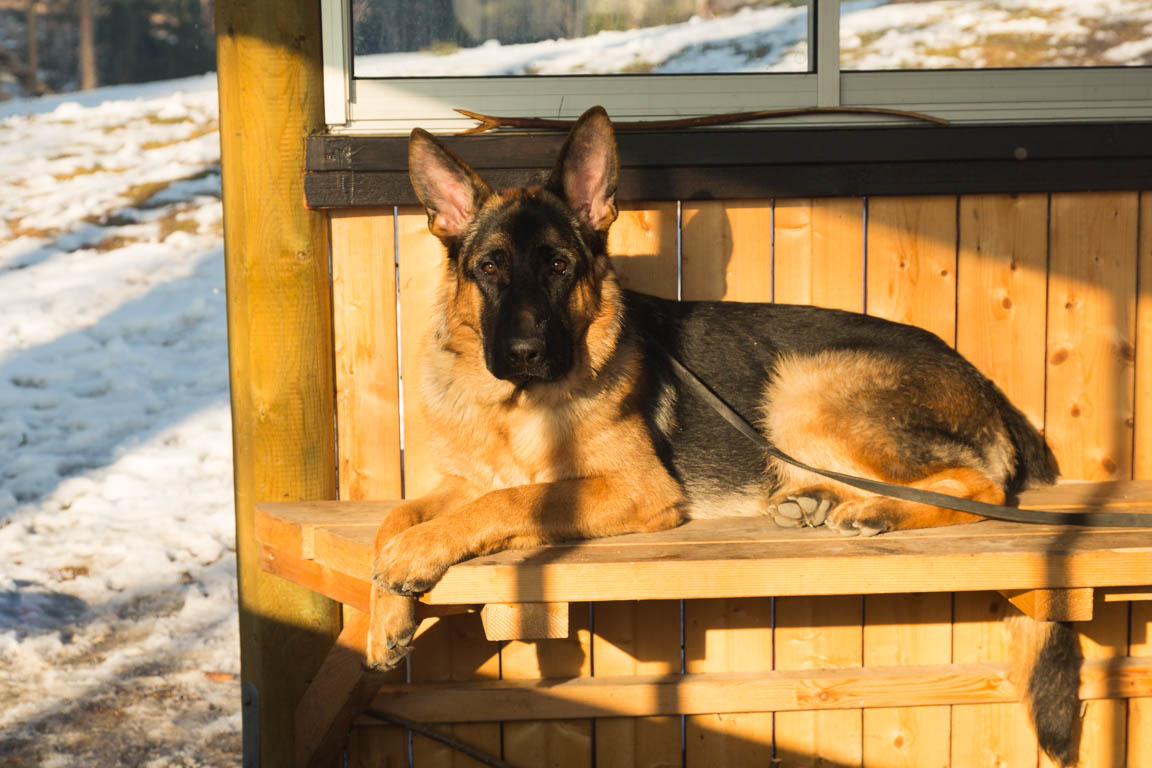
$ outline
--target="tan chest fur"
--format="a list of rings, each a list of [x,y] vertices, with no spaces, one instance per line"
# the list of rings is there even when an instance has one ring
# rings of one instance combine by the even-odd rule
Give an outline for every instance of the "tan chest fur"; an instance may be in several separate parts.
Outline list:
[[[510,383],[493,379],[489,374],[461,361],[461,357],[433,348],[425,358],[423,391],[437,457],[442,473],[463,477],[480,491],[573,478],[610,474],[657,460],[641,414],[623,406],[631,381],[589,383],[582,388],[560,384],[535,388],[532,392],[517,391]]]

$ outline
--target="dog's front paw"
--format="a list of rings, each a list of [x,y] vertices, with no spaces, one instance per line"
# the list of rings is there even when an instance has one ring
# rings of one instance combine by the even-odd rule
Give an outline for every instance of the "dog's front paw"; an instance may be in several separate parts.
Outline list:
[[[885,499],[877,498],[866,498],[843,503],[835,507],[829,514],[825,523],[829,527],[845,536],[873,536],[894,529],[893,519]]]
[[[416,601],[411,598],[394,596],[381,590],[373,584],[371,613],[366,645],[366,664],[371,670],[386,671],[393,668],[403,660],[410,652],[413,638],[419,623],[416,612]]]
[[[453,556],[449,537],[433,531],[429,524],[421,524],[395,535],[378,551],[373,567],[373,585],[391,594],[399,596],[416,597],[431,589],[456,560]]]
[[[781,527],[791,528],[800,527],[819,527],[825,523],[829,511],[835,503],[832,498],[806,495],[788,496],[782,501],[769,505],[768,510],[776,524]]]

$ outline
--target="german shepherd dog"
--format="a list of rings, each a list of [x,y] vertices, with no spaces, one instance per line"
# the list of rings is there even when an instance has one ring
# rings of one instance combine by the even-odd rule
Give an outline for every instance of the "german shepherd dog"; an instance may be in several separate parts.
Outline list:
[[[414,598],[432,587],[452,564],[490,551],[674,527],[687,518],[764,515],[784,526],[825,526],[851,536],[976,521],[973,515],[862,492],[772,459],[749,443],[676,377],[666,355],[672,354],[743,414],[780,450],[813,466],[999,504],[1032,483],[1052,483],[1057,466],[1043,439],[998,388],[939,338],[922,329],[845,311],[771,304],[671,301],[622,290],[606,250],[608,230],[616,217],[617,153],[612,125],[602,107],[587,111],[571,131],[545,186],[493,192],[467,165],[424,130],[413,130],[410,143],[410,180],[447,255],[434,330],[426,343],[421,386],[444,480],[433,492],[391,510],[375,537],[369,665],[392,667],[407,653],[417,623]],[[1042,745],[1060,761],[1068,763],[1078,707],[1075,637],[1066,626],[1052,624],[1039,634],[1030,696]]]

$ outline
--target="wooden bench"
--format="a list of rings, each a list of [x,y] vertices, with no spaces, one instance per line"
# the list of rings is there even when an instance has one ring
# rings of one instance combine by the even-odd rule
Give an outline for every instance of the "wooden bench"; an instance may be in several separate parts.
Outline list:
[[[872,538],[845,538],[829,530],[781,529],[766,518],[696,520],[670,531],[613,537],[482,556],[454,566],[423,599],[429,623],[441,616],[471,610],[480,612],[487,640],[556,639],[569,635],[569,603],[578,602],[945,592],[997,590],[1028,615],[1040,620],[1091,621],[1095,602],[1152,600],[1152,530],[1029,525],[991,521],[952,527],[892,533]],[[978,704],[1017,702],[1022,694],[1008,663],[914,665],[766,672],[641,675],[409,684],[372,677],[348,708],[351,689],[365,684],[355,667],[363,652],[364,617],[358,618],[336,652],[344,661],[324,667],[303,702],[298,734],[311,734],[313,752],[300,757],[304,765],[332,752],[360,708],[367,705],[424,723],[476,722]],[[368,610],[373,537],[381,518],[397,501],[258,503],[255,524],[262,568],[363,612]],[[1152,512],[1152,480],[1102,483],[1073,483],[1026,493],[1020,506],[1074,512],[1102,509]],[[1082,672],[1081,695],[1084,700],[1152,696],[1151,657],[1087,661]]]

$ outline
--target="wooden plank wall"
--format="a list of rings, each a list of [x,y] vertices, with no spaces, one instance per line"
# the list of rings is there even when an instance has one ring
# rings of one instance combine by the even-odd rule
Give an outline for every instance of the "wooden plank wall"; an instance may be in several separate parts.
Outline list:
[[[625,286],[672,298],[808,303],[861,311],[927,327],[955,346],[996,382],[1048,437],[1067,478],[1152,478],[1152,193],[1127,192],[638,204],[624,206],[609,243]],[[445,618],[419,642],[406,674],[414,681],[767,670],[1007,660],[1012,643],[1001,619],[1016,610],[994,593],[959,593],[572,605],[572,636],[566,640],[498,644],[485,641],[475,615]],[[450,726],[455,735],[519,766],[640,768],[779,765],[790,766],[1046,766],[1020,703],[890,709],[654,717]],[[428,330],[444,257],[420,210],[387,210],[332,216],[340,491],[344,499],[398,495],[416,496],[437,480],[422,421],[417,373],[419,341]],[[1105,700],[1086,705],[1081,766],[1152,766],[1152,701]],[[1082,627],[1081,643],[1089,658],[1152,653],[1152,604],[1098,603],[1094,620]],[[473,766],[476,762],[388,727],[359,727],[349,747],[352,766]],[[390,298],[399,285],[399,314]]]

